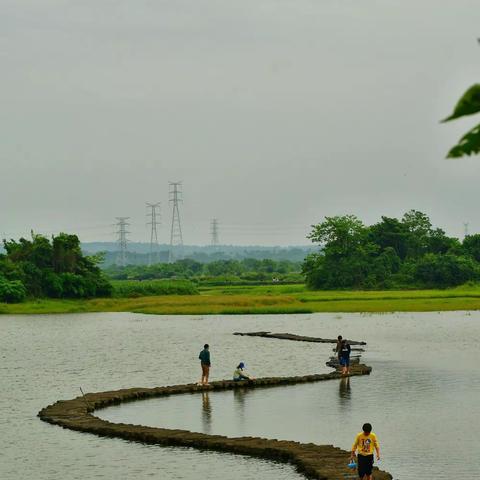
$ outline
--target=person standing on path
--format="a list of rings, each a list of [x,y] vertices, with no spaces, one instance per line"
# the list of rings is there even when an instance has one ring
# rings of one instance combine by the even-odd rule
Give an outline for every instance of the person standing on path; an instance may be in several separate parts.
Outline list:
[[[337,357],[338,363],[340,366],[340,358],[342,339],[343,339],[342,335],[338,335],[336,345],[334,350]]]
[[[346,340],[342,340],[340,352],[340,364],[343,368],[342,369],[342,375],[344,375],[349,374],[350,370],[349,371],[350,365],[350,358],[351,348],[347,341]]]
[[[374,461],[374,449],[376,452],[378,462],[380,459],[380,449],[378,440],[376,436],[372,431],[372,425],[369,423],[365,423],[362,428],[362,432],[357,435],[353,444],[351,454],[351,460],[354,460],[356,452],[358,452],[357,458],[358,472],[359,478],[363,480],[373,480],[372,474]]]
[[[209,372],[211,364],[210,359],[209,345],[205,343],[204,348],[201,352],[200,351],[199,358],[201,362],[202,375],[201,380],[199,384],[204,385],[209,385],[208,381],[209,379]]]
[[[336,346],[335,348],[335,352],[337,355],[338,360],[340,363],[340,356],[342,341],[343,338],[342,335],[338,335],[337,340]]]

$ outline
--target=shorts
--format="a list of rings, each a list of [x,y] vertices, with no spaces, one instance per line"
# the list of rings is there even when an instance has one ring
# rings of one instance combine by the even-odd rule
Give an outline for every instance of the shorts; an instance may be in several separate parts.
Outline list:
[[[349,367],[350,363],[350,361],[349,357],[340,357],[340,365],[345,367]]]
[[[209,374],[210,364],[207,364],[201,363],[202,373],[205,376]]]
[[[358,468],[358,472],[359,478],[363,478],[366,475],[371,475],[372,473],[373,468],[374,458],[373,454],[369,455],[359,455],[357,456]]]

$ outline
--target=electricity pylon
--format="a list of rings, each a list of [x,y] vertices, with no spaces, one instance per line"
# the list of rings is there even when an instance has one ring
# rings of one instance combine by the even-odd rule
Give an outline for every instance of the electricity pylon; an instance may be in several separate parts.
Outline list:
[[[219,246],[219,224],[218,219],[214,218],[211,222],[211,231],[210,229],[211,237],[211,245],[215,247]]]
[[[146,224],[151,226],[150,239],[150,245],[148,261],[148,265],[150,266],[154,263],[159,263],[159,247],[158,240],[157,225],[160,225],[160,221],[158,221],[160,218],[160,202],[156,203],[150,203],[146,203],[148,211],[147,216],[150,221]]]
[[[174,248],[183,247],[183,240],[180,217],[179,208],[179,203],[183,201],[181,197],[182,193],[181,189],[182,183],[180,182],[169,182],[170,188],[170,195],[169,202],[173,205],[172,214],[171,232],[170,239],[169,261],[171,264],[174,260]]]
[[[118,235],[117,242],[119,246],[119,251],[117,257],[116,263],[121,266],[126,266],[127,262],[127,242],[128,244],[127,234],[130,233],[126,228],[130,224],[126,221],[131,217],[116,217],[117,222],[116,226],[118,227],[117,234]]]

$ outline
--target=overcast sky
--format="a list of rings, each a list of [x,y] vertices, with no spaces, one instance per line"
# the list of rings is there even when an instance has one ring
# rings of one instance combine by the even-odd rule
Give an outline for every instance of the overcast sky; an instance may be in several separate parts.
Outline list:
[[[451,235],[462,236],[464,222],[469,221],[471,231],[480,231],[480,158],[445,160],[446,151],[475,121],[475,117],[450,124],[439,124],[466,88],[480,80],[480,3],[476,0],[39,0],[0,0],[0,234],[17,237],[33,230],[49,234],[60,230],[78,233],[83,241],[112,241],[115,216],[131,216],[131,240],[147,240],[144,202],[162,202],[161,242],[168,239],[171,215],[168,203],[168,180],[183,180],[185,197],[181,209],[185,244],[208,243],[210,218],[220,219],[220,242],[242,244],[303,244],[310,225],[332,215],[354,213],[367,223],[377,222],[381,215],[399,216],[412,207],[425,212]]]

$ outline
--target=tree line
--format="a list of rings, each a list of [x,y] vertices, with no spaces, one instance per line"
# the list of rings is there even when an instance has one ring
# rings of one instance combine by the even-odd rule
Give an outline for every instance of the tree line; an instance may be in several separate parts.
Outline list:
[[[328,217],[321,223],[314,226],[308,238],[321,246],[320,251],[307,256],[303,264],[303,271],[308,287],[315,289],[342,289],[442,288],[455,286],[480,280],[480,234],[469,235],[462,241],[456,238],[447,236],[442,229],[433,227],[429,217],[421,212],[412,209],[400,219],[382,216],[381,221],[373,225],[367,226],[354,215]]]
[[[112,286],[97,265],[102,258],[84,256],[81,250],[78,236],[62,233],[50,239],[32,232],[32,239],[26,239],[3,241],[4,253],[0,255],[0,302],[19,302],[27,298],[72,298],[103,297],[112,295]]]
[[[110,279],[121,280],[182,279],[194,280],[200,284],[242,284],[277,281],[304,282],[301,273],[302,262],[294,262],[286,260],[278,261],[267,259],[258,260],[253,258],[248,258],[240,260],[220,260],[204,263],[190,258],[186,258],[170,263],[160,263],[149,266],[139,265],[129,265],[124,267],[110,266],[104,270]]]

